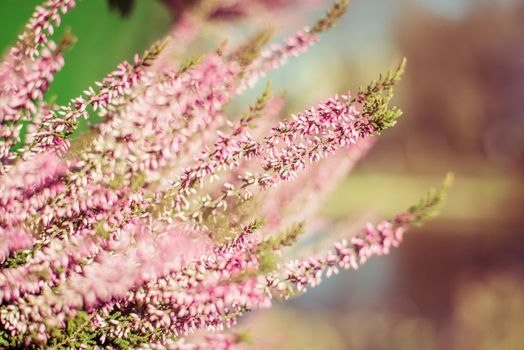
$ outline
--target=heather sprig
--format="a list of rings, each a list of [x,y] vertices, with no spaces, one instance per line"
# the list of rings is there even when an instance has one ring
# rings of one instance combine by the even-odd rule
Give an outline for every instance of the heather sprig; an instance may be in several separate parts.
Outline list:
[[[38,106],[53,79],[55,73],[59,71],[64,64],[62,52],[70,47],[75,39],[68,30],[58,46],[48,38],[54,33],[54,26],[60,25],[62,13],[67,13],[75,4],[75,0],[48,0],[38,7],[29,21],[24,32],[19,37],[14,47],[9,50],[6,57],[0,65],[0,120],[2,124],[0,128],[0,175],[6,173],[12,163],[16,158],[13,148],[20,140],[20,132],[24,122],[30,121],[32,115],[37,114]]]
[[[317,21],[317,22],[311,29],[311,33],[320,33],[325,32],[332,28],[344,14],[349,6],[350,0],[336,0],[333,6],[329,10],[324,17]]]
[[[69,147],[69,137],[78,127],[80,118],[88,119],[89,115],[87,108],[91,106],[94,111],[100,110],[100,115],[105,115],[110,106],[117,98],[128,94],[130,89],[137,85],[143,74],[146,68],[150,66],[160,53],[165,45],[165,41],[154,43],[141,57],[135,54],[133,65],[125,61],[118,66],[116,70],[107,75],[101,82],[94,83],[98,88],[97,92],[92,86],[84,91],[84,95],[73,99],[68,105],[59,107],[56,111],[52,111],[44,117],[37,131],[33,137],[32,143],[28,148],[26,158],[30,157],[34,154],[42,153],[53,148],[61,154],[65,154]]]
[[[14,149],[20,141],[21,130],[25,122],[39,123],[47,109],[46,104],[41,102],[56,72],[60,70],[64,64],[62,51],[70,46],[73,41],[72,37],[67,33],[58,47],[53,43],[49,43],[47,47],[43,49],[40,57],[34,59],[30,58],[19,58],[9,55],[0,67],[0,116],[2,123],[0,130],[0,173],[5,173],[17,156]]]
[[[454,173],[448,173],[442,185],[439,189],[433,189],[428,192],[428,194],[415,205],[409,208],[408,213],[410,213],[412,217],[411,219],[415,225],[420,225],[426,221],[438,215],[440,209],[446,200],[448,191],[453,183],[454,179]]]
[[[403,114],[397,107],[388,108],[388,104],[391,100],[393,96],[393,89],[403,76],[407,60],[403,58],[397,68],[393,72],[388,72],[385,76],[381,75],[376,81],[372,81],[368,86],[359,89],[356,99],[363,102],[363,109],[362,114],[368,117],[375,131],[379,132],[395,125],[398,118]]]
[[[315,287],[320,283],[324,274],[328,277],[339,273],[339,268],[356,270],[371,257],[384,255],[389,253],[391,249],[399,246],[407,229],[412,225],[418,225],[423,220],[437,213],[444,200],[452,178],[449,174],[439,190],[432,190],[416,205],[411,207],[403,213],[399,214],[392,220],[383,221],[376,225],[367,224],[360,234],[348,240],[345,239],[334,244],[334,250],[330,251],[323,255],[315,257],[310,257],[301,261],[295,260],[280,266],[277,271],[267,276],[268,287],[275,289],[281,296],[288,298],[297,292],[305,292],[308,287]]]
[[[75,0],[47,0],[42,5],[37,7],[33,15],[27,24],[24,32],[19,36],[16,44],[12,50],[17,54],[22,54],[32,58],[35,56],[39,55],[39,49],[44,46],[49,42],[49,36],[54,33],[54,26],[59,26],[61,22],[61,14],[67,13],[70,9],[76,5]]]

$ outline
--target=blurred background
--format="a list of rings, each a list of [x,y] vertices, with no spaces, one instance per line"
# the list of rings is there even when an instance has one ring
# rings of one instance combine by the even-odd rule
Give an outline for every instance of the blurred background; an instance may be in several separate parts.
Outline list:
[[[335,93],[357,88],[396,65],[404,55],[408,60],[407,73],[396,91],[395,103],[406,112],[396,127],[382,134],[374,148],[333,194],[322,210],[332,220],[369,215],[376,219],[385,218],[408,207],[430,187],[438,185],[447,171],[454,171],[456,180],[442,214],[424,226],[410,231],[403,245],[386,257],[372,259],[357,272],[346,272],[297,298],[245,318],[241,326],[252,331],[254,349],[462,349],[524,350],[524,2],[515,0],[354,0],[342,21],[305,55],[293,60],[290,65],[269,76],[276,91],[287,91],[290,111],[299,111],[312,102]],[[66,64],[48,93],[49,98],[57,96],[57,103],[64,103],[110,71],[121,61],[146,48],[152,41],[168,31],[173,20],[160,1],[137,0],[130,16],[125,18],[110,10],[105,0],[85,0],[63,20],[79,39],[73,50],[66,53]],[[1,0],[0,47],[3,52],[13,43],[38,0]],[[307,18],[295,18],[282,29],[287,34],[318,17],[319,11],[303,9]]]

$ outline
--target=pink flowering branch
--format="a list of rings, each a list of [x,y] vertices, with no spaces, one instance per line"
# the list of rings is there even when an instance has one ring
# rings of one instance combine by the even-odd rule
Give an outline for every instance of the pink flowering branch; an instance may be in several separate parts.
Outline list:
[[[239,93],[252,86],[272,69],[276,69],[287,63],[291,57],[296,57],[305,52],[319,40],[319,34],[328,30],[332,27],[345,12],[349,4],[349,0],[343,0],[335,2],[328,12],[312,28],[306,27],[300,31],[285,39],[285,45],[274,45],[269,49],[262,52],[260,56],[248,67],[244,75],[245,77],[239,87]]]
[[[316,163],[310,165],[293,181],[283,182],[279,187],[268,189],[259,201],[259,213],[266,218],[265,229],[275,231],[281,230],[297,222],[302,222],[313,217],[325,202],[326,198],[359,160],[364,157],[374,144],[374,138],[368,138],[347,149],[341,149],[331,156],[323,159]]]
[[[39,55],[39,48],[47,44],[48,42],[48,37],[54,33],[54,28],[53,24],[56,26],[60,25],[61,19],[61,13],[63,14],[67,13],[70,9],[76,5],[74,0],[47,0],[42,5],[37,7],[34,13],[26,26],[26,30],[19,36],[18,41],[12,51],[14,56],[21,55],[32,57]]]
[[[394,220],[381,222],[377,225],[368,224],[360,235],[353,237],[349,242],[345,239],[335,244],[334,249],[319,257],[313,257],[300,261],[293,261],[284,265],[280,271],[267,276],[267,287],[274,289],[286,297],[293,295],[294,288],[300,292],[305,292],[308,287],[316,287],[321,281],[324,273],[329,277],[339,272],[338,268],[347,269],[351,268],[356,270],[370,258],[374,256],[379,256],[388,254],[392,248],[398,247],[403,240],[403,236],[409,226],[419,224],[437,212],[445,197],[448,188],[452,181],[452,177],[449,174],[441,189],[437,191],[432,191],[416,205],[405,212],[396,216]]]
[[[62,51],[70,47],[75,39],[67,31],[65,36],[58,47],[52,42],[47,43],[36,58],[31,55],[25,55],[21,53],[21,47],[28,44],[19,40],[18,45],[11,49],[5,61],[0,64],[0,120],[2,124],[0,131],[0,174],[5,173],[9,165],[16,157],[11,148],[20,141],[21,121],[30,121],[31,114],[35,114],[38,108],[37,103],[42,100],[44,95],[53,79],[55,74],[64,66]]]
[[[103,114],[110,104],[118,97],[127,94],[131,88],[137,84],[146,69],[158,55],[164,45],[161,43],[156,43],[149,50],[145,52],[143,57],[135,55],[133,65],[125,61],[118,66],[116,70],[112,72],[100,82],[95,83],[99,88],[98,93],[91,87],[85,91],[86,99],[82,96],[73,99],[69,105],[60,107],[59,111],[55,111],[44,117],[39,129],[34,135],[33,142],[28,151],[30,155],[51,151],[58,151],[58,154],[63,154],[69,149],[69,141],[67,138],[76,130],[80,117],[87,119],[89,115],[87,109],[88,106],[92,106],[94,110],[100,109]]]
[[[318,42],[318,34],[312,33],[310,28],[307,27],[285,40],[285,45],[274,45],[269,49],[262,52],[259,58],[256,59],[248,68],[245,73],[245,77],[239,86],[238,93],[242,92],[249,87],[252,87],[258,81],[266,75],[270,70],[279,68],[287,63],[291,57],[296,57],[307,51],[310,46],[312,46]]]

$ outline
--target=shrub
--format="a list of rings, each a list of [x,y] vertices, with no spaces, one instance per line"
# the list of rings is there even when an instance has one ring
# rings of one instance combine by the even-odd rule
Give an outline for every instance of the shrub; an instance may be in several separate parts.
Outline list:
[[[264,48],[269,36],[265,30],[235,50],[224,45],[200,58],[181,61],[168,59],[181,53],[201,21],[212,21],[225,11],[217,1],[207,7],[194,3],[175,27],[172,42],[161,40],[131,62],[122,62],[115,71],[63,107],[43,99],[49,85],[64,63],[63,52],[74,44],[74,37],[68,31],[58,45],[49,40],[62,16],[76,5],[74,0],[47,0],[36,11],[13,48],[8,52],[0,68],[0,113],[2,125],[0,140],[0,343],[3,347],[58,348],[225,349],[239,347],[246,337],[229,329],[243,313],[270,305],[273,297],[287,298],[319,284],[324,273],[329,276],[340,269],[356,268],[372,256],[385,254],[400,243],[407,228],[430,217],[443,198],[443,190],[433,191],[418,204],[390,220],[364,227],[359,235],[337,243],[323,254],[287,261],[284,253],[307,228],[306,222],[314,219],[322,199],[370,147],[374,137],[395,124],[401,112],[390,105],[392,90],[404,71],[404,61],[393,71],[355,92],[334,96],[287,118],[280,118],[284,98],[271,96],[270,85],[245,113],[237,118],[226,116],[225,105],[273,69],[306,50],[342,16],[349,2],[339,0],[315,25],[297,32],[280,45]],[[97,113],[103,120],[74,138],[80,119]],[[208,331],[193,343],[187,342],[186,336],[198,330]]]

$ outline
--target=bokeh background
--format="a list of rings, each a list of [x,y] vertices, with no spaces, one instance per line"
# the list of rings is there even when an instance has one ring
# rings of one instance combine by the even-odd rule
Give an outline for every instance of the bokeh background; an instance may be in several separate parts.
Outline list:
[[[458,349],[524,350],[524,2],[515,0],[354,0],[342,22],[307,54],[292,61],[289,66],[269,76],[276,91],[286,91],[290,111],[299,111],[312,102],[335,93],[357,88],[397,64],[401,57],[408,57],[408,70],[397,90],[395,101],[405,112],[397,127],[384,133],[371,152],[335,191],[322,210],[328,218],[339,221],[347,217],[384,218],[407,207],[430,187],[437,185],[450,169],[457,176],[447,204],[438,218],[422,227],[411,231],[402,247],[386,257],[373,259],[357,272],[346,272],[297,298],[245,318],[240,326],[251,330],[255,349]],[[65,17],[64,22],[79,39],[73,50],[66,53],[66,66],[57,76],[47,96],[63,104],[110,71],[121,61],[146,48],[155,39],[166,33],[172,24],[169,12],[157,0],[137,0],[132,14],[126,18],[109,9],[105,0],[80,0],[78,8]],[[3,53],[15,40],[39,0],[0,0],[0,49]],[[286,34],[317,17],[320,11],[301,9],[307,15],[304,19],[290,14],[288,23],[279,23]],[[228,27],[228,35],[241,37],[243,32]]]

